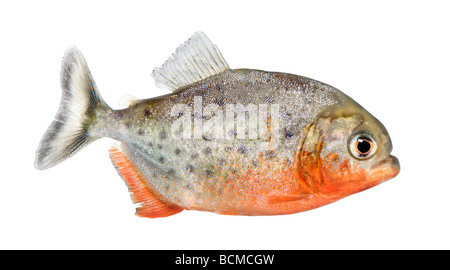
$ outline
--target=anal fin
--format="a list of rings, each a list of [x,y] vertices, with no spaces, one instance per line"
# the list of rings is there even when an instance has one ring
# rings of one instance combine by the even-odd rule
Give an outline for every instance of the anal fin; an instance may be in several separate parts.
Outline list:
[[[136,215],[143,217],[152,218],[165,217],[173,215],[183,211],[183,208],[173,205],[169,205],[163,202],[159,199],[157,197],[147,185],[148,182],[145,177],[133,164],[130,160],[120,148],[113,146],[110,150],[110,157],[118,172],[127,184],[134,203],[139,203],[142,205],[136,209]]]

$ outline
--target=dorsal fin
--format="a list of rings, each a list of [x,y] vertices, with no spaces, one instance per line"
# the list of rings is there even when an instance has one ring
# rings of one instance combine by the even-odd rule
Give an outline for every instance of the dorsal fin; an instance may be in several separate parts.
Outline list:
[[[173,91],[182,87],[221,73],[229,69],[229,67],[219,50],[207,37],[203,32],[196,32],[192,37],[183,44],[177,48],[176,52],[159,68],[155,68],[152,73],[152,76],[155,80],[156,85],[159,87],[168,89]]]

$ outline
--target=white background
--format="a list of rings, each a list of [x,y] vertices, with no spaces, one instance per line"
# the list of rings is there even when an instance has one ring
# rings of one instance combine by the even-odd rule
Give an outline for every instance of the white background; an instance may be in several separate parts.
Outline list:
[[[449,133],[449,80],[450,70],[449,5],[444,1],[378,1],[374,2],[350,1],[189,1],[2,1],[0,11],[0,78],[1,100],[0,249],[450,249],[450,189],[448,139]],[[393,154],[399,158],[402,168],[399,176],[381,185],[318,209],[293,215],[265,217],[223,216],[207,212],[185,211],[169,218],[149,219],[137,217],[126,186],[111,164],[107,152],[113,141],[108,139],[99,140],[68,160],[49,170],[39,171],[34,168],[34,155],[41,137],[57,111],[61,94],[59,83],[60,65],[65,49],[74,44],[83,52],[103,98],[114,108],[125,94],[146,98],[168,93],[155,87],[150,74],[154,67],[161,65],[175,49],[195,32],[202,30],[218,46],[232,68],[251,68],[300,74],[332,85],[348,94],[384,123],[389,131],[394,144]]]

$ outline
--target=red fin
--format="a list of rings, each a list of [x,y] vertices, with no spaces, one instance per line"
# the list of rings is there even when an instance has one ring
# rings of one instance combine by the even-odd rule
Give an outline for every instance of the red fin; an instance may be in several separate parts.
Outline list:
[[[119,148],[113,146],[110,150],[110,156],[118,172],[124,180],[132,194],[131,196],[134,203],[141,203],[141,206],[137,208],[136,215],[143,217],[153,218],[170,216],[183,211],[183,208],[172,205],[168,205],[160,201],[146,185],[146,179]]]
[[[271,204],[287,202],[295,201],[304,200],[308,199],[312,197],[312,194],[308,194],[304,193],[302,194],[289,194],[283,195],[277,196],[279,195],[273,195],[269,197],[268,198],[268,202]]]

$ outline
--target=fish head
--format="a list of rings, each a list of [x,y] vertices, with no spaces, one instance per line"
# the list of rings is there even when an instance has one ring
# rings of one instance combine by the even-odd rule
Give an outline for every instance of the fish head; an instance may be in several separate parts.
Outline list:
[[[309,181],[321,195],[340,198],[365,190],[392,178],[399,174],[400,168],[398,159],[391,155],[392,148],[392,142],[388,133],[383,124],[349,97],[344,106],[339,106],[329,109],[318,116],[314,122],[308,128],[301,150],[300,165],[302,169],[310,169],[303,179],[310,177]]]

